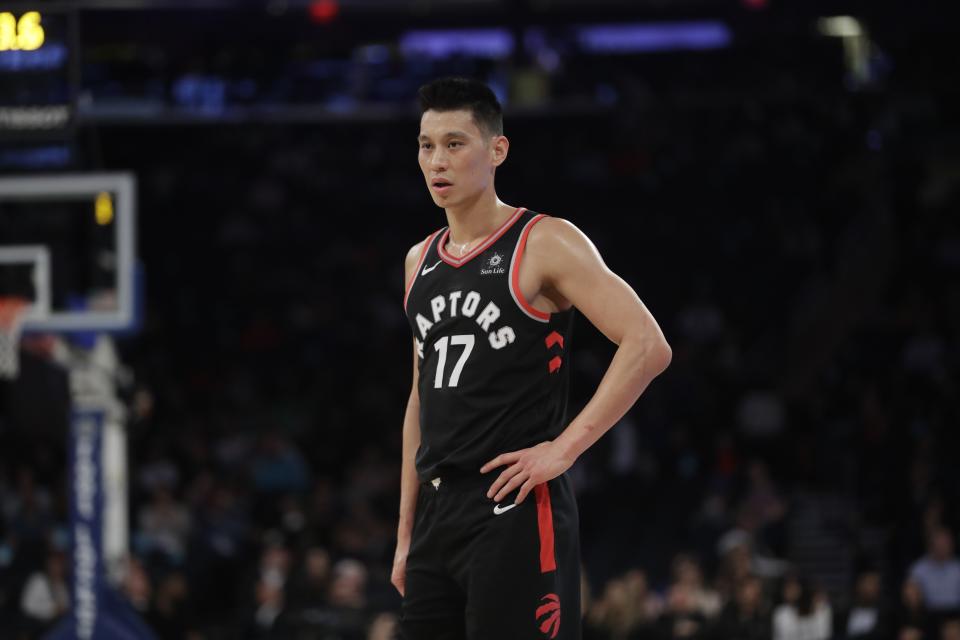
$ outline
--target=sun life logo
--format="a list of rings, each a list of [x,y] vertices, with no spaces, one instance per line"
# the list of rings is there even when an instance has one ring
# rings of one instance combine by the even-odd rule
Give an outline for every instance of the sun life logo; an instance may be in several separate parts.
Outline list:
[[[505,269],[503,262],[504,258],[502,254],[495,252],[485,260],[480,270],[480,275],[490,275],[505,274]]]

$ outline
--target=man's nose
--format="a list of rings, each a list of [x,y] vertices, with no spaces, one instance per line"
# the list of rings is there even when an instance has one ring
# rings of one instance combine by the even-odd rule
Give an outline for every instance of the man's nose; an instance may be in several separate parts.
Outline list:
[[[446,169],[448,159],[446,153],[442,150],[438,148],[431,154],[430,163],[431,168],[436,169]]]

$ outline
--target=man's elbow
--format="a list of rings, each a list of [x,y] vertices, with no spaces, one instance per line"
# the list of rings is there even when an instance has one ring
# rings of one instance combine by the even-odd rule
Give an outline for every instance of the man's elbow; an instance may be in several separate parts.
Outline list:
[[[658,376],[667,369],[672,360],[672,349],[659,329],[639,329],[626,335],[619,343],[619,347],[630,352],[634,371],[639,377],[649,381]]]
[[[628,348],[632,354],[632,358],[636,372],[640,377],[650,380],[661,374],[669,365],[672,359],[672,349],[659,331],[652,332],[638,332],[632,335],[628,335],[620,344],[621,349],[626,345],[632,345]]]
[[[648,360],[651,367],[656,370],[656,375],[658,375],[667,369],[672,360],[672,349],[663,336],[659,336],[652,344],[648,353]]]

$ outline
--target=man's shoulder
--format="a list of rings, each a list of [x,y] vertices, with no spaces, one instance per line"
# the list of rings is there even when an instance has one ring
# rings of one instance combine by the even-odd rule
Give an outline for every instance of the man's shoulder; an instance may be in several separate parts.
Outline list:
[[[415,269],[429,241],[440,232],[444,228],[440,228],[432,232],[420,241],[410,247],[407,252],[404,260],[405,272],[409,278]]]
[[[542,250],[548,253],[559,245],[568,245],[582,241],[586,236],[573,223],[566,219],[545,214],[538,214],[543,216],[531,227],[527,242],[528,251]]]
[[[406,266],[411,267],[415,265],[426,243],[426,239],[423,239],[409,248],[405,257],[405,262]]]
[[[538,232],[542,234],[557,235],[561,235],[580,231],[573,223],[564,218],[555,216],[545,213],[536,213],[532,212],[535,218],[539,218],[533,227],[531,233]]]
[[[567,219],[550,216],[545,216],[534,225],[530,231],[524,252],[539,264],[546,265],[549,271],[569,269],[572,265],[586,264],[585,260],[597,251],[592,242],[583,231]]]

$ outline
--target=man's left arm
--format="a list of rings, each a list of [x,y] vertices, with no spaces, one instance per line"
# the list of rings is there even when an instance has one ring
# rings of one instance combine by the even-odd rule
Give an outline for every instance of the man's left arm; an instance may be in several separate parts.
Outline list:
[[[628,411],[654,378],[666,369],[671,360],[671,351],[657,322],[630,286],[606,266],[593,243],[571,223],[558,218],[544,218],[531,230],[524,257],[524,266],[533,268],[538,281],[542,283],[540,294],[571,303],[618,348],[594,395],[583,409],[557,438],[530,448],[502,454],[482,466],[482,473],[507,465],[486,494],[498,502],[516,488],[521,487],[515,502],[520,503],[536,485],[559,476]]]

